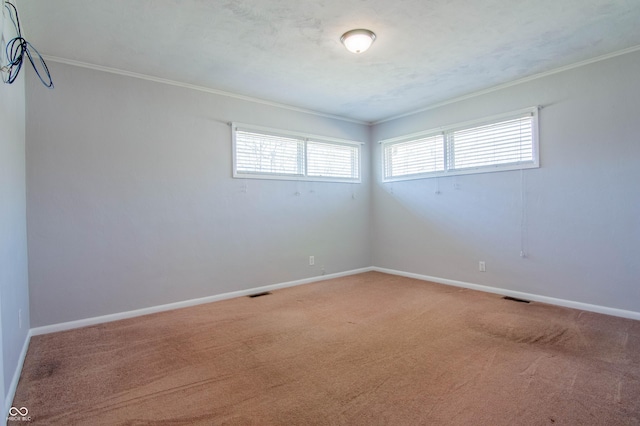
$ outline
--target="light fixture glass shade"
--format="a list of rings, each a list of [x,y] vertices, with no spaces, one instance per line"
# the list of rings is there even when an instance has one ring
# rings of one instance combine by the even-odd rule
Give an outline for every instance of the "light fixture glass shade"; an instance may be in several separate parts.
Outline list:
[[[340,39],[340,40],[345,46],[351,52],[359,54],[367,50],[371,45],[376,38],[376,35],[372,31],[364,29],[357,29],[346,32]]]

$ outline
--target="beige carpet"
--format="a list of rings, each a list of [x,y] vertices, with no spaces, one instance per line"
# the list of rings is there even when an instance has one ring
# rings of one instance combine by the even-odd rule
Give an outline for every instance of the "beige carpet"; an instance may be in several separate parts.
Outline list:
[[[33,425],[418,425],[640,425],[640,322],[535,303],[527,304],[504,300],[499,296],[372,272],[278,291],[255,299],[246,297],[32,338],[13,405],[28,408]]]

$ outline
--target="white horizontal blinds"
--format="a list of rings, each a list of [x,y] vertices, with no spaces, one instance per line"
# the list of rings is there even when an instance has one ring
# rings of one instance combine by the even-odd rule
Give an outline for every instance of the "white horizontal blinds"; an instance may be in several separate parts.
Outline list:
[[[314,177],[332,177],[350,179],[359,179],[359,147],[354,145],[346,145],[314,141],[309,140],[306,145],[307,149],[307,175]]]
[[[442,133],[430,136],[408,141],[388,143],[384,145],[384,171],[385,179],[389,178],[438,172],[442,172],[445,168],[444,161],[444,139]]]
[[[234,177],[262,179],[287,179],[320,180],[334,182],[360,182],[360,144],[346,140],[327,138],[282,130],[264,128],[256,126],[232,124]]]
[[[235,134],[236,164],[237,172],[246,173],[303,176],[304,172],[304,140],[296,138],[252,132],[237,129]]]
[[[382,141],[384,181],[424,178],[436,175],[455,175],[539,167],[538,136],[538,109],[534,107],[480,121],[469,122],[444,128],[442,134],[436,134],[435,130],[422,133],[433,135],[428,137],[410,136]]]
[[[448,132],[449,162],[449,170],[456,170],[500,165],[525,163],[534,161],[533,154],[533,118],[531,113],[520,117],[485,125]]]

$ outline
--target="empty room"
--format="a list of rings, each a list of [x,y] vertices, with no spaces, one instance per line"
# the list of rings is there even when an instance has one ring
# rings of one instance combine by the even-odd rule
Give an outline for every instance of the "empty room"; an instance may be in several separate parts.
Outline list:
[[[640,425],[640,3],[634,0],[398,0],[296,2],[289,0],[3,0],[0,101],[0,396],[7,425],[439,425]]]

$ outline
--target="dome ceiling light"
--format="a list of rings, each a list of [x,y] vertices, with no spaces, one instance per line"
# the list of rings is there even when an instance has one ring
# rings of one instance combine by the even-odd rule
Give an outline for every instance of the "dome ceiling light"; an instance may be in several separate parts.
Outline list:
[[[372,31],[365,29],[355,29],[349,31],[345,33],[341,36],[340,40],[348,50],[354,53],[359,54],[365,52],[372,44],[376,40],[376,35]]]

